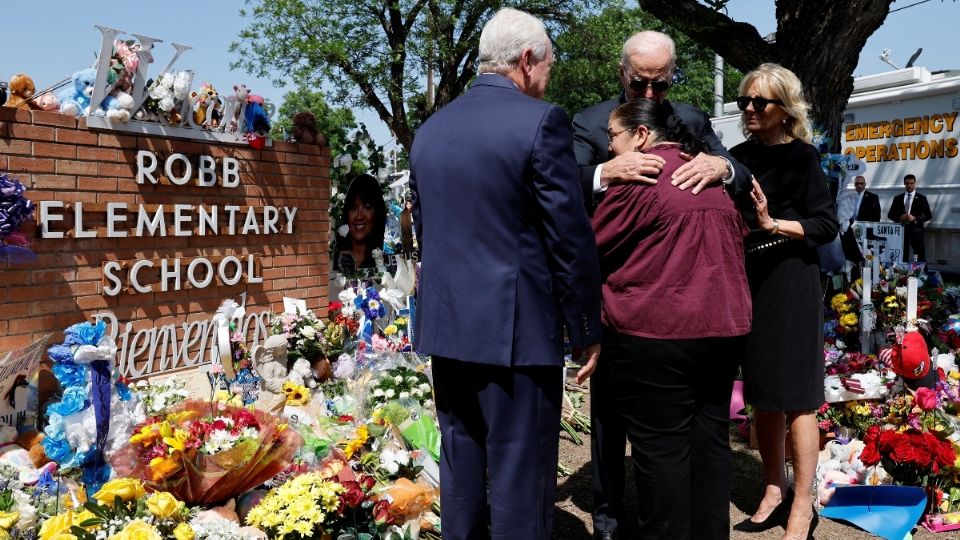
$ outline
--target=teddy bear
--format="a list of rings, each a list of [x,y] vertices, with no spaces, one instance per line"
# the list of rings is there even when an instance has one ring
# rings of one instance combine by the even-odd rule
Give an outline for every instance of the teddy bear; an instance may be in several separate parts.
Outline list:
[[[236,132],[239,128],[239,123],[241,119],[243,105],[247,103],[250,91],[244,83],[239,85],[234,85],[234,95],[229,97],[228,99],[231,103],[233,113],[228,125],[228,130],[231,132]]]
[[[58,110],[59,106],[59,101],[55,95],[51,92],[48,91],[43,93],[31,100],[29,102],[30,107],[35,110],[52,111]]]
[[[92,68],[88,68],[74,72],[71,78],[71,84],[56,95],[60,103],[60,112],[74,116],[81,116],[86,115],[89,109],[96,79],[96,70]]]
[[[8,88],[8,96],[3,106],[17,108],[23,110],[30,110],[29,101],[33,96],[36,90],[33,80],[28,75],[21,73],[17,73],[11,79]]]
[[[7,83],[3,82],[0,82],[0,106],[6,102],[7,96]]]
[[[293,118],[292,136],[294,141],[305,144],[314,144],[321,145],[325,144],[325,139],[323,135],[319,134],[316,125],[316,117],[311,111],[302,111],[295,114]]]
[[[222,116],[222,107],[217,90],[209,82],[203,82],[198,92],[191,93],[191,99],[194,104],[193,107],[194,121],[198,126],[209,127],[218,127]]]
[[[316,388],[317,384],[314,378],[313,371],[311,364],[306,358],[298,358],[294,363],[287,375],[287,380],[300,386],[305,386],[309,388]]]
[[[248,99],[248,103],[245,111],[246,133],[253,134],[266,135],[270,130],[269,119],[264,109],[263,105],[265,101],[263,97],[255,94],[249,94]]]

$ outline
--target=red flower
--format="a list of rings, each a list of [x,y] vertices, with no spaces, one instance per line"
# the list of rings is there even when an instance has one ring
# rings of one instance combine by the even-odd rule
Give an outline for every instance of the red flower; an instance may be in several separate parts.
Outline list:
[[[389,507],[389,502],[382,498],[375,503],[372,510],[373,518],[378,525],[393,525],[396,519],[390,514]]]
[[[926,387],[922,387],[917,390],[915,396],[915,402],[922,410],[927,411],[934,410],[937,406],[937,396],[936,391]]]
[[[345,490],[341,495],[341,504],[353,509],[358,507],[366,500],[366,496],[364,492],[356,481],[346,481],[342,483]]]
[[[860,458],[864,465],[869,466],[875,465],[880,461],[881,457],[878,446],[879,444],[879,436],[880,430],[879,426],[873,425],[868,428],[864,438],[865,447],[862,451]]]
[[[343,305],[340,301],[333,301],[328,304],[328,314],[331,318],[335,317],[339,314],[342,309]]]
[[[359,484],[365,493],[370,491],[375,485],[375,480],[372,476],[368,475],[361,475],[359,479]]]

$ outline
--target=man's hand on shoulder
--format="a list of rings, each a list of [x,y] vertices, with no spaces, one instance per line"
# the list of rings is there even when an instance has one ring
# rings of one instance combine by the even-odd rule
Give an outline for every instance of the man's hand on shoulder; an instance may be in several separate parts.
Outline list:
[[[679,167],[672,175],[672,184],[682,190],[693,188],[693,193],[697,194],[710,185],[723,179],[728,176],[728,161],[722,157],[709,155],[702,152],[693,157],[686,154],[681,155],[688,161]]]
[[[666,161],[660,156],[638,152],[626,152],[604,163],[602,167],[601,186],[605,188],[612,182],[641,182],[653,185],[657,182],[656,178],[660,173]]]

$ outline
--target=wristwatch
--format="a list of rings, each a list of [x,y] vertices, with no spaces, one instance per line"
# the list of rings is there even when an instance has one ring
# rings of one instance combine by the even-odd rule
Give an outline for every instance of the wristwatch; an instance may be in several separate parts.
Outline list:
[[[777,219],[772,219],[774,227],[773,228],[769,233],[771,235],[775,235],[778,233],[779,229],[779,223]]]

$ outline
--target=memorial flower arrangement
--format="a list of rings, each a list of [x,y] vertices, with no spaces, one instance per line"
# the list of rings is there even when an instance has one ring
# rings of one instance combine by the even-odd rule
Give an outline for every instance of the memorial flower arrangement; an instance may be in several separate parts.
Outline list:
[[[115,461],[115,465],[122,474],[143,480],[152,489],[169,491],[187,503],[205,503],[221,501],[255,487],[273,477],[288,466],[302,441],[297,433],[276,417],[261,411],[221,404],[186,401],[163,415],[153,417],[137,427],[130,439],[130,451]]]
[[[19,478],[19,470],[5,464],[0,464],[0,539],[25,540],[29,538],[35,538],[35,532],[40,520],[55,513],[56,503],[56,497],[32,486],[25,485]]]
[[[825,432],[840,433],[840,428],[846,428],[852,431],[846,438],[854,437],[861,438],[869,427],[882,423],[886,415],[886,410],[883,403],[878,401],[848,401],[836,403],[824,403],[817,411],[817,419],[819,428]]]
[[[396,520],[390,513],[390,504],[386,499],[375,500],[372,491],[376,482],[371,476],[361,475],[355,480],[339,481],[320,472],[311,472],[291,479],[272,491],[247,514],[246,522],[264,531],[271,537],[278,540],[320,538],[326,534],[351,535],[356,538],[377,538],[401,540],[399,534],[389,530]]]
[[[343,303],[338,301],[331,301],[328,306],[328,321],[324,330],[324,354],[331,359],[335,359],[345,352],[345,345],[350,341],[351,337],[356,336],[359,329],[359,321],[354,317],[343,312]]]
[[[931,485],[936,481],[935,477],[944,470],[953,466],[958,456],[952,442],[942,439],[932,432],[913,429],[902,431],[892,428],[882,428],[878,426],[872,426],[867,430],[864,440],[865,446],[860,456],[861,461],[868,467],[881,462],[885,471],[900,485]]]
[[[432,399],[432,388],[425,374],[404,366],[399,366],[381,372],[373,381],[368,392],[368,402],[371,408],[375,409],[391,400],[413,398],[421,405]]]
[[[112,368],[118,347],[106,332],[105,322],[96,323],[78,323],[66,329],[64,343],[49,347],[48,354],[53,363],[51,370],[59,383],[61,391],[60,399],[49,404],[46,409],[47,421],[43,446],[46,455],[66,471],[82,471],[83,481],[95,489],[112,474],[102,459],[124,447],[131,426],[143,420],[143,408]],[[98,445],[98,440],[103,440],[103,446]]]
[[[270,326],[274,335],[285,335],[288,340],[288,364],[292,365],[298,358],[304,358],[311,361],[320,357],[324,354],[324,347],[323,343],[325,326],[323,322],[316,317],[311,310],[301,313],[294,314],[286,313],[274,316]]]
[[[4,173],[0,173],[0,260],[7,260],[16,262],[29,260],[33,255],[29,249],[30,241],[24,234],[19,231],[23,223],[32,218],[34,207],[33,203],[23,195],[27,189],[17,179],[10,177]]]
[[[39,530],[40,540],[98,540],[108,538],[112,540],[191,540],[196,536],[189,522],[191,510],[181,501],[168,492],[147,493],[141,482],[127,478],[117,478],[106,483],[80,508],[68,510],[47,520]]]
[[[131,385],[131,390],[137,394],[144,406],[147,415],[155,415],[187,399],[189,393],[182,381],[174,377],[150,380],[143,379]]]

